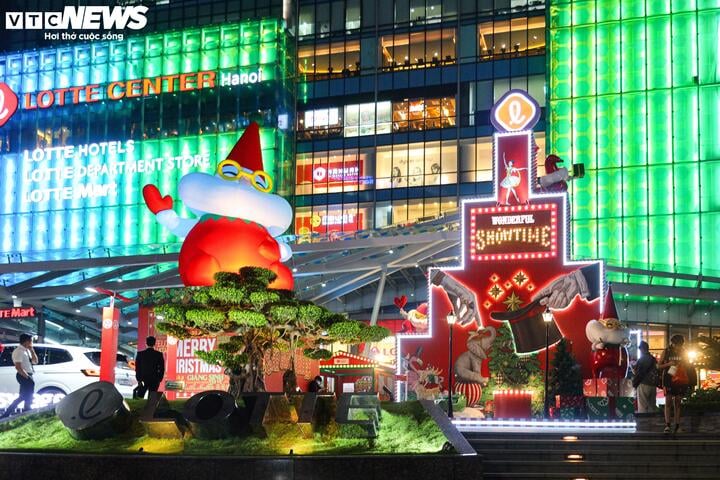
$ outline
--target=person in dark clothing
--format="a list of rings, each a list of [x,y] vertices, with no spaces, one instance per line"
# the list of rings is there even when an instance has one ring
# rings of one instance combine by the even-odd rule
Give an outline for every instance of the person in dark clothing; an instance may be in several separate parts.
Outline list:
[[[155,337],[149,336],[146,340],[147,348],[143,351],[138,353],[136,357],[136,378],[139,384],[145,387],[149,392],[157,392],[164,375],[165,369],[165,364],[164,357],[162,353],[154,349],[156,341]]]
[[[322,389],[322,379],[320,376],[316,376],[313,380],[313,381],[309,383],[308,388],[308,392],[313,393],[319,393]]]
[[[641,355],[637,362],[633,368],[633,376],[632,383],[637,395],[638,413],[651,413],[655,411],[656,407],[656,392],[659,374],[655,357],[649,351],[649,345],[646,341],[641,341],[638,347]]]

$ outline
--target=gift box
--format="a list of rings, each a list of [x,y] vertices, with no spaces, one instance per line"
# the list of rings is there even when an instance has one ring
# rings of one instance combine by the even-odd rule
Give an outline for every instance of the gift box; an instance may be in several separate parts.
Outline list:
[[[620,420],[626,421],[630,421],[634,420],[635,405],[634,404],[634,398],[630,397],[619,397],[615,399],[615,417]]]
[[[556,401],[555,406],[558,408],[564,408],[568,407],[579,408],[583,408],[585,404],[585,397],[581,395],[572,396],[568,395],[556,395]]]
[[[583,416],[582,412],[582,408],[574,407],[560,407],[558,414],[558,418],[565,420],[571,420],[580,418]]]
[[[583,379],[583,393],[585,397],[604,397],[608,395],[608,378],[599,378],[595,379],[591,378],[592,379]]]
[[[610,410],[609,399],[606,397],[588,397],[586,401],[588,416],[591,420],[605,420],[609,419],[610,415]]]

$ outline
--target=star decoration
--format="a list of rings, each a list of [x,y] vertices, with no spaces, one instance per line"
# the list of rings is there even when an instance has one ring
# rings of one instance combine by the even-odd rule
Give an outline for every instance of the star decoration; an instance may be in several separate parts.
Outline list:
[[[521,298],[514,293],[516,292],[512,292],[511,294],[503,303],[507,305],[509,311],[515,311],[519,309],[522,302]]]
[[[492,303],[491,302],[486,300],[483,305],[486,309],[487,310],[489,310],[492,305]]]
[[[499,287],[499,285],[495,284],[488,292],[493,298],[497,300],[497,299],[503,292],[502,288]]]
[[[523,273],[525,272],[519,271],[513,278],[514,282],[519,286],[522,286],[528,279],[528,277]]]
[[[504,285],[506,289],[510,289],[512,287],[512,283],[509,281],[504,284],[506,285]]]
[[[535,288],[534,284],[530,284],[526,287],[528,291],[533,291]]]

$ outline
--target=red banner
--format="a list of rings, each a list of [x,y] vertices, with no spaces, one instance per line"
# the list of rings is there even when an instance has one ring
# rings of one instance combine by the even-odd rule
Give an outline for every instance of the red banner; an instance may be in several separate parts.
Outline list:
[[[362,212],[356,213],[333,211],[326,214],[317,214],[296,218],[296,234],[301,235],[311,233],[353,232],[362,229],[363,216]]]
[[[301,164],[297,166],[296,172],[297,184],[299,185],[311,183],[315,189],[329,188],[347,186],[357,186],[361,177],[363,176],[363,164],[355,160],[353,161],[323,162],[312,164]]]

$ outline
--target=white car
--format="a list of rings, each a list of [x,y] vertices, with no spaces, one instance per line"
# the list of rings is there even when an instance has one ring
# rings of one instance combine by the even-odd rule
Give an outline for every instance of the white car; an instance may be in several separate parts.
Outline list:
[[[34,375],[36,400],[32,403],[35,407],[42,406],[58,401],[66,395],[88,384],[98,381],[100,372],[100,350],[84,347],[53,344],[32,344],[38,358],[38,364],[34,366]],[[12,352],[19,344],[5,344],[0,359],[0,408],[3,408],[18,396],[19,385],[16,379],[16,369],[12,361]],[[134,370],[129,367],[126,356],[118,353],[118,360],[115,372],[115,386],[124,397],[131,398],[133,389],[137,384]]]

